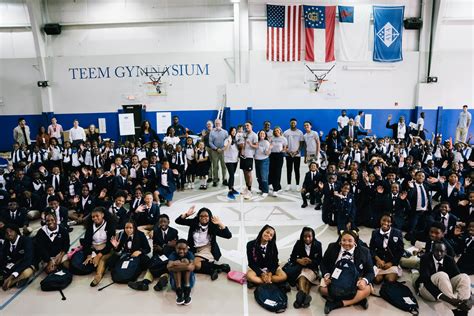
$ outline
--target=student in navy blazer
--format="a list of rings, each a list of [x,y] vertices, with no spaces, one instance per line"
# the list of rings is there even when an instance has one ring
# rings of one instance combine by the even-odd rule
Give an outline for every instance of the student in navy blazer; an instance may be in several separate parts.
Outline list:
[[[445,226],[445,237],[451,242],[453,242],[455,238],[455,230],[456,226],[460,219],[455,215],[451,213],[450,203],[446,201],[442,201],[438,206],[438,211],[433,212],[431,221],[440,222]]]
[[[295,308],[308,308],[311,300],[310,292],[312,285],[319,285],[319,266],[322,260],[322,247],[320,242],[316,239],[314,230],[309,227],[304,227],[301,232],[300,239],[296,241],[291,254],[289,262],[299,267],[300,274],[296,276],[298,291],[294,305]]]
[[[114,218],[115,224],[116,222],[117,229],[123,229],[125,224],[132,216],[132,212],[127,210],[124,206],[126,201],[127,193],[120,190],[115,193],[113,201],[107,201],[101,198],[97,199],[97,206],[101,206],[105,208],[105,210],[109,212]]]
[[[356,203],[353,195],[350,191],[350,184],[346,182],[341,187],[341,193],[333,193],[336,197],[335,203],[335,207],[337,227],[339,232],[345,230],[352,230],[357,228],[355,223],[356,213]]]
[[[474,221],[471,221],[467,227],[467,232],[463,238],[462,238],[460,250],[461,256],[457,262],[457,264],[461,272],[471,275],[474,275],[474,263],[473,265],[474,259]]]
[[[340,300],[336,297],[326,301],[325,310],[326,315],[335,309],[356,304],[361,304],[366,310],[368,307],[367,297],[371,295],[371,284],[374,278],[374,274],[373,263],[369,249],[363,246],[357,246],[358,234],[354,231],[346,231],[341,232],[340,242],[336,242],[329,244],[327,249],[324,254],[320,267],[323,277],[319,291],[325,297],[329,296],[328,286],[330,286],[331,280],[331,276],[334,271],[336,263],[344,256],[345,252],[349,252],[351,261],[353,261],[359,273],[359,279],[357,283],[357,291],[355,296],[349,300]]]
[[[404,249],[403,236],[401,230],[392,227],[392,216],[389,214],[384,214],[380,220],[380,228],[373,230],[369,246],[376,269],[374,283],[379,284],[384,280],[388,282],[395,282],[401,274],[401,269],[398,265],[404,253]]]
[[[175,176],[170,168],[169,160],[162,160],[162,168],[158,171],[157,180],[157,189],[159,193],[159,199],[165,201],[167,206],[171,206],[174,192],[175,192],[176,188],[175,180]],[[163,179],[166,174],[166,181]]]
[[[432,209],[431,202],[430,187],[425,181],[425,175],[423,171],[417,171],[415,174],[415,180],[409,182],[408,200],[409,200],[411,208],[410,219],[408,225],[408,236],[404,237],[411,241],[413,245],[416,240],[418,232],[426,231],[426,224],[428,219],[431,214]],[[423,196],[420,197],[420,203],[418,206],[418,191],[423,191]]]
[[[21,236],[19,227],[14,224],[5,224],[5,241],[3,245],[2,256],[0,260],[0,268],[3,278],[3,282],[2,287],[4,291],[16,285],[20,287],[26,284],[27,280],[34,274],[33,260],[34,256],[32,240],[29,237]]]
[[[174,228],[169,226],[169,218],[167,214],[160,214],[158,225],[155,225],[153,232],[153,255],[163,255],[169,256],[175,249],[176,242],[179,238],[178,235],[178,231]]]
[[[220,260],[221,254],[217,241],[217,237],[228,239],[232,239],[232,234],[227,226],[223,224],[217,216],[213,216],[212,212],[208,209],[204,207],[200,209],[195,217],[191,219],[189,217],[193,215],[195,211],[195,206],[191,206],[189,210],[181,215],[175,220],[176,224],[182,225],[190,227],[188,233],[188,245],[195,256],[195,272],[210,275],[212,280],[218,279],[218,272],[229,272],[231,267],[227,264],[217,264],[214,262]]]
[[[160,214],[160,205],[153,203],[153,194],[150,192],[146,192],[144,198],[145,203],[139,206],[138,207],[131,216],[137,224],[139,230],[143,232],[148,235],[152,232],[154,226],[157,222]]]
[[[120,257],[126,255],[133,258],[137,258],[140,262],[140,268],[143,272],[148,266],[149,258],[147,254],[150,253],[151,249],[147,238],[144,233],[138,230],[136,224],[133,220],[129,219],[124,225],[124,230],[117,236],[113,236],[111,240],[112,245],[115,253],[110,261],[109,266],[114,267],[115,265],[114,263],[118,261]],[[120,253],[120,256],[117,254]]]

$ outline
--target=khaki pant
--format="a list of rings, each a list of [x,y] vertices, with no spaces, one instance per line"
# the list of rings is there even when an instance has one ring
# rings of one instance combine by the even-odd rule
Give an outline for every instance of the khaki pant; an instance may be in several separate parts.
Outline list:
[[[443,272],[437,272],[431,276],[431,281],[442,293],[450,298],[464,300],[469,299],[471,295],[470,285],[470,277],[466,274],[460,274],[450,279],[447,273]],[[437,301],[425,287],[421,286],[419,290],[420,296],[426,300],[433,302]],[[455,309],[457,308],[447,303],[450,309]]]
[[[27,218],[30,220],[35,220],[40,218],[41,214],[42,213],[38,210],[29,210],[27,214]]]
[[[210,152],[212,172],[212,178],[214,183],[217,183],[219,178],[218,175],[219,164],[220,164],[222,176],[222,181],[226,179],[226,168],[224,160],[224,153],[222,152],[220,153],[216,151],[211,149]]]
[[[455,143],[459,142],[460,141],[465,143],[467,138],[468,130],[467,128],[458,128],[460,127],[456,128]]]
[[[402,268],[409,269],[418,269],[419,271],[420,265],[420,258],[416,256],[412,256],[408,258],[402,257],[400,260],[400,265]]]

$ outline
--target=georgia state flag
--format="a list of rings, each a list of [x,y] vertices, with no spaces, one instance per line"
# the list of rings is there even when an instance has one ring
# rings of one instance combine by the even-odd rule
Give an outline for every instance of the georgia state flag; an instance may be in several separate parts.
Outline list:
[[[306,53],[305,60],[313,62],[330,62],[335,60],[334,49],[334,34],[335,28],[336,6],[307,6],[305,5],[303,10],[305,22],[305,33],[306,45],[305,49]]]

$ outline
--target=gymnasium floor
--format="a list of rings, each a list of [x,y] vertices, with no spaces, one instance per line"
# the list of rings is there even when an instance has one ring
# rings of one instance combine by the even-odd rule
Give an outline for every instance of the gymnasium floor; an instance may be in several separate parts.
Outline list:
[[[33,281],[22,289],[13,289],[7,292],[0,291],[0,316],[41,315],[120,315],[139,313],[143,315],[161,314],[166,315],[182,314],[193,315],[271,315],[255,303],[252,290],[233,282],[227,280],[224,274],[220,274],[219,279],[212,282],[208,276],[197,274],[197,281],[192,293],[192,304],[188,306],[176,306],[175,296],[169,287],[164,292],[155,292],[152,288],[147,292],[137,292],[122,284],[115,284],[100,292],[89,286],[92,276],[74,276],[73,283],[63,291],[67,298],[64,302],[58,292],[41,292],[40,281],[44,278],[44,274],[37,274]],[[161,212],[169,215],[172,220],[172,225],[178,229],[180,236],[186,238],[188,229],[173,224],[174,219],[194,204],[198,208],[205,206],[211,209],[230,229],[234,236],[231,240],[217,239],[223,255],[221,262],[230,263],[232,270],[246,271],[246,263],[245,246],[248,240],[255,238],[261,227],[268,223],[276,228],[280,262],[284,263],[288,259],[294,243],[298,239],[303,226],[313,226],[324,250],[328,244],[336,239],[336,229],[322,223],[320,211],[316,211],[311,207],[300,209],[301,201],[299,194],[293,191],[283,193],[277,198],[269,196],[263,199],[255,193],[251,201],[245,201],[240,197],[235,201],[231,202],[226,199],[226,189],[221,186],[215,188],[211,187],[206,191],[195,190],[176,193],[175,198],[176,202],[170,208],[162,207]],[[370,307],[366,312],[360,307],[351,307],[335,310],[329,315],[381,315],[386,316],[407,314],[389,305],[382,299],[371,296],[369,300]],[[323,315],[324,301],[313,287],[312,292],[313,299],[310,308],[297,310],[292,307],[296,293],[294,288],[289,295],[289,306],[285,314],[290,315]],[[419,297],[420,315],[453,315],[442,303],[426,303]],[[82,227],[75,226],[70,238],[75,247],[84,232]],[[360,237],[368,243],[370,239],[371,229],[362,228]],[[111,280],[108,271],[99,286],[107,285]],[[409,272],[405,270],[402,279],[409,279]],[[236,179],[236,184],[241,184],[242,178],[239,174]],[[301,176],[306,172],[306,166],[301,167]]]

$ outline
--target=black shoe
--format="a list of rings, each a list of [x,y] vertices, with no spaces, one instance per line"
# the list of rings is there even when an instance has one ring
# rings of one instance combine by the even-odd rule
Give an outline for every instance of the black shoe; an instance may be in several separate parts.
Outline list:
[[[212,178],[208,178],[207,181],[207,183],[209,183],[213,181],[213,179]]]
[[[68,232],[72,232],[73,230],[72,226],[71,228],[70,226],[68,229]]]
[[[459,309],[454,309],[456,310],[452,310],[454,316],[468,316],[468,311],[466,311]]]
[[[362,306],[366,311],[368,309],[369,305],[367,298],[364,299],[357,303],[357,305],[358,305]]]
[[[324,309],[324,313],[327,314],[328,314],[333,310],[334,310],[343,306],[342,302],[341,301],[335,302],[326,301]]]
[[[291,291],[291,288],[288,282],[284,282],[279,285],[280,289],[287,293]]]
[[[220,268],[221,272],[227,273],[231,271],[231,269],[229,265],[227,264],[223,264],[219,265],[219,270]]]
[[[308,308],[310,305],[310,301],[311,303],[312,298],[308,293],[307,295],[306,293],[305,298],[302,304],[301,305],[302,308]]]
[[[310,199],[310,205],[315,205],[315,201],[313,200],[312,202]]]
[[[294,308],[298,309],[301,308],[306,296],[306,294],[304,292],[300,291],[298,291],[296,295],[296,299],[293,305],[294,307]]]
[[[217,269],[213,270],[213,271],[211,275],[211,280],[213,281],[217,279],[219,275],[219,271]]]
[[[224,181],[223,179],[222,185],[227,186],[228,185],[228,181],[225,179]]]
[[[28,279],[23,279],[21,280],[16,283],[16,287],[18,288],[22,288],[23,287],[28,283]]]
[[[314,210],[315,209],[316,210],[320,210],[321,208],[321,204],[320,203],[316,203],[315,206]]]
[[[148,291],[149,287],[148,284],[143,281],[138,281],[134,282],[128,282],[128,287],[132,288],[132,289],[140,291]]]
[[[184,300],[184,305],[186,305],[186,306],[191,304],[192,300],[190,295],[191,289],[188,285],[186,288],[185,286],[183,290]]]
[[[217,187],[218,183],[217,182],[213,182],[213,187]]]
[[[181,288],[177,288],[176,291],[176,304],[179,305],[183,305],[185,301],[184,299],[183,290]]]
[[[247,287],[248,289],[252,289],[256,287],[256,284],[253,283],[249,281],[247,281]]]
[[[301,208],[305,208],[309,205],[307,203],[303,203],[301,206]]]
[[[157,283],[154,287],[154,290],[157,291],[161,291],[167,286],[168,282],[168,275],[165,274],[160,277]]]

